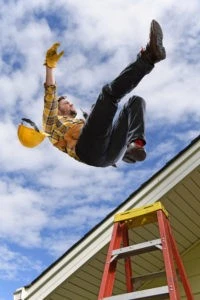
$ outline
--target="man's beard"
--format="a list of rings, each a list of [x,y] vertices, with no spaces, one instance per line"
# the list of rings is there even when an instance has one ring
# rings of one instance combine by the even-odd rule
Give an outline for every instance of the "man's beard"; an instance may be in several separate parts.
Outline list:
[[[70,110],[70,113],[69,113],[71,117],[76,117],[77,113],[75,110]]]

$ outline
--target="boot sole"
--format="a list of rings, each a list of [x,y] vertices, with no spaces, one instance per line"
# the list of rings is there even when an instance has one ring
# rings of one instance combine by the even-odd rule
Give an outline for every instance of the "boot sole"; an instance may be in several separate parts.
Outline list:
[[[166,58],[166,54],[165,49],[163,46],[163,33],[161,27],[157,21],[153,20],[151,24],[151,32],[155,37],[157,49],[157,57],[159,57],[159,59],[164,59]]]
[[[136,148],[132,149],[129,153],[128,151],[124,156],[122,160],[128,163],[134,163],[138,161],[144,161],[146,157],[146,150],[145,152],[144,148]]]

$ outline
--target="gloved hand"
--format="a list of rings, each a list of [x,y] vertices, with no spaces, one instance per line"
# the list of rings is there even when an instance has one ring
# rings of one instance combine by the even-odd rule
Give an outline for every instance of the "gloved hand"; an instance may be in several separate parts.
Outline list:
[[[57,63],[60,58],[64,53],[64,51],[63,51],[58,54],[57,53],[57,49],[60,45],[60,43],[54,43],[48,50],[46,53],[46,57],[45,60],[44,65],[48,66],[50,68],[55,68],[57,64]]]

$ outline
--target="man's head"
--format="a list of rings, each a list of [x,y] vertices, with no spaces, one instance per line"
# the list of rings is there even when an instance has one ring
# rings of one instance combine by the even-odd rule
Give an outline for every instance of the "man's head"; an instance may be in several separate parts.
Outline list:
[[[77,113],[75,108],[72,103],[69,102],[66,96],[60,96],[58,99],[58,114],[62,116],[75,117],[76,117]]]

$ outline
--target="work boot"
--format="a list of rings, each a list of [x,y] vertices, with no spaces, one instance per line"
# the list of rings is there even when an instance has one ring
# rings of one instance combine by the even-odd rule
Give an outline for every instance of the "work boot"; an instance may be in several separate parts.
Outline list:
[[[154,64],[166,58],[166,52],[164,47],[163,46],[163,35],[161,27],[157,21],[153,20],[152,20],[151,24],[150,29],[149,43],[147,44],[146,49],[142,49],[140,53],[140,56],[152,64]]]
[[[138,161],[141,161],[145,160],[146,156],[146,152],[143,146],[141,146],[133,142],[127,147],[127,149],[122,159],[124,162],[129,163],[134,163]]]

